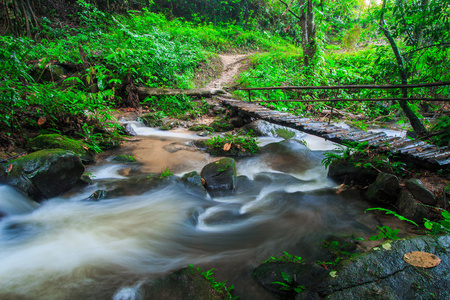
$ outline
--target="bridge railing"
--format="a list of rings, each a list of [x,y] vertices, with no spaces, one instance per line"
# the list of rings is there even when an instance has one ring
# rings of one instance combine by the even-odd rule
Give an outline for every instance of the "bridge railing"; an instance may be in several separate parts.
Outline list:
[[[327,86],[290,86],[268,87],[242,88],[236,90],[248,91],[248,102],[308,102],[306,103],[314,102],[332,102],[331,111],[329,121],[332,119],[333,114],[333,110],[337,102],[342,102],[355,101],[359,102],[368,101],[401,101],[406,100],[437,101],[441,101],[446,102],[450,101],[450,98],[439,98],[419,97],[397,98],[399,97],[383,98],[371,98],[349,99],[340,98],[332,99],[310,99],[306,100],[302,99],[290,99],[286,100],[284,99],[260,100],[252,101],[251,91],[276,90],[290,91],[301,90],[339,90],[344,89],[348,90],[361,89],[396,89],[405,90],[419,88],[426,88],[442,86],[450,86],[450,81],[443,82],[428,83],[412,84],[404,84],[382,85],[349,85]]]

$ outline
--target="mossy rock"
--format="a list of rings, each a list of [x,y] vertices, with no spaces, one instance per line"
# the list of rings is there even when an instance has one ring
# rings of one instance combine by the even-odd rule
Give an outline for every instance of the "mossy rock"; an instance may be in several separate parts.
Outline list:
[[[94,162],[94,158],[92,153],[90,152],[89,147],[86,143],[80,140],[75,140],[59,134],[44,134],[37,137],[33,139],[29,140],[26,146],[27,150],[31,152],[36,151],[48,149],[59,149],[68,150],[73,152],[80,157],[82,161],[86,164]]]
[[[178,126],[179,125],[179,121],[169,121],[165,123],[158,129],[163,130],[169,130],[174,128]]]
[[[0,166],[0,181],[15,187],[22,191],[36,201],[41,201],[58,195],[71,189],[81,177],[85,169],[79,157],[71,151],[55,149],[49,150],[40,150]]]
[[[208,131],[213,132],[216,131],[211,127],[209,127],[205,125],[195,125],[193,126],[188,128],[188,130],[193,131],[206,131],[204,130]]]
[[[294,137],[295,137],[296,133],[293,131],[288,129],[280,128],[276,128],[275,131],[274,135],[282,138],[288,140],[286,139],[290,139]]]
[[[215,121],[214,121],[207,126],[210,127],[214,129],[214,131],[219,132],[223,132],[230,131],[234,129],[234,126],[231,124],[224,118],[216,118]]]
[[[157,127],[162,125],[163,123],[163,122],[160,116],[159,116],[155,113],[149,113],[140,117],[141,120],[146,126],[151,127]]]
[[[236,168],[236,161],[232,158],[224,158],[214,162],[206,165],[201,171],[201,176],[205,181],[205,188],[208,192],[213,193],[217,193],[221,194],[224,193],[228,193],[236,190],[237,185]]]
[[[133,156],[129,155],[124,155],[120,154],[122,155],[118,155],[115,157],[113,159],[114,162],[127,163],[132,163],[136,162],[136,160]]]

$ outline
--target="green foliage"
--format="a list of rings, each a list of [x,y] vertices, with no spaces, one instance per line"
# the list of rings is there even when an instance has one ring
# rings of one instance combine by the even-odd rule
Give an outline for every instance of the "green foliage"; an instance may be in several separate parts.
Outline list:
[[[430,141],[439,146],[449,146],[450,144],[450,117],[448,116],[442,116],[437,119],[435,124],[434,124],[430,130],[435,133],[432,136]]]
[[[398,235],[399,229],[392,229],[388,226],[377,226],[378,230],[379,228],[378,234],[371,237],[368,239],[371,241],[383,239],[401,239],[396,235]]]
[[[373,236],[368,239],[372,241],[374,240],[387,239],[399,239],[398,235],[399,231],[399,229],[392,229],[388,226],[377,226],[378,230],[379,228],[378,234]],[[380,211],[385,213],[386,214],[390,214],[396,217],[401,221],[405,221],[410,223],[418,227],[418,224],[415,222],[402,216],[391,210],[383,208],[370,208],[365,210],[365,212],[370,211]]]
[[[228,287],[226,285],[226,280],[222,282],[217,282],[214,277],[213,274],[213,269],[207,270],[209,271],[204,271],[199,268],[194,268],[193,265],[189,265],[189,268],[193,270],[201,273],[204,278],[208,281],[215,290],[221,294],[224,294],[226,300],[233,300],[239,298],[237,297],[233,297],[231,293],[234,289],[234,286]]]
[[[349,49],[355,47],[361,36],[362,30],[362,28],[358,25],[354,24],[351,29],[347,32],[343,38],[343,41],[342,41],[344,48]]]
[[[288,274],[282,271],[281,270],[281,274],[282,276],[284,281],[282,282],[279,281],[271,282],[271,284],[280,285],[280,290],[289,291],[296,292],[294,293],[299,293],[304,290],[306,289],[306,287],[302,285],[297,284],[296,281],[296,277],[295,273],[293,278]]]
[[[259,148],[257,138],[248,133],[245,136],[233,135],[227,132],[224,136],[220,135],[211,138],[205,141],[206,151],[214,155],[226,155],[235,156],[244,154],[249,155],[258,153]],[[226,145],[229,145],[228,151],[227,149]]]
[[[366,209],[365,212],[370,211],[380,211],[385,213],[386,214],[390,214],[396,217],[401,221],[405,221],[410,223],[416,226],[418,226],[419,225],[415,222],[411,220],[406,218],[403,216],[398,214],[394,211],[388,209],[382,208],[368,208],[370,209]]]
[[[262,263],[274,262],[293,263],[302,263],[303,261],[303,259],[299,256],[292,255],[285,251],[283,251],[283,255],[276,257],[277,256],[272,256]]]
[[[434,235],[440,233],[450,233],[450,214],[447,210],[442,210],[441,213],[442,219],[437,222],[426,219],[425,220],[424,227],[431,231],[429,232]],[[447,186],[448,190],[449,186]]]
[[[161,173],[160,176],[160,178],[166,178],[170,177],[174,175],[173,172],[166,167]]]

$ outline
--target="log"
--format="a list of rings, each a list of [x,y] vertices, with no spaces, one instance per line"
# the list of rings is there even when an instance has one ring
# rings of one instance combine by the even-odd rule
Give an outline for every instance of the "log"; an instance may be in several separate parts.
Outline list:
[[[221,89],[205,89],[207,88],[188,89],[184,90],[180,89],[168,89],[141,87],[137,87],[137,92],[141,100],[149,96],[162,96],[183,95],[195,97],[210,97],[216,95],[226,94],[227,92]]]

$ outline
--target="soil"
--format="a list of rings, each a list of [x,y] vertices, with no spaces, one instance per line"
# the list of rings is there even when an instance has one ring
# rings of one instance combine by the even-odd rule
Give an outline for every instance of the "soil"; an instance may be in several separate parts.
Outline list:
[[[206,86],[206,88],[217,88],[221,89],[231,86],[235,79],[242,71],[242,69],[250,56],[254,53],[249,53],[247,54],[223,54],[219,55],[222,65],[222,71],[220,77],[212,80]]]

